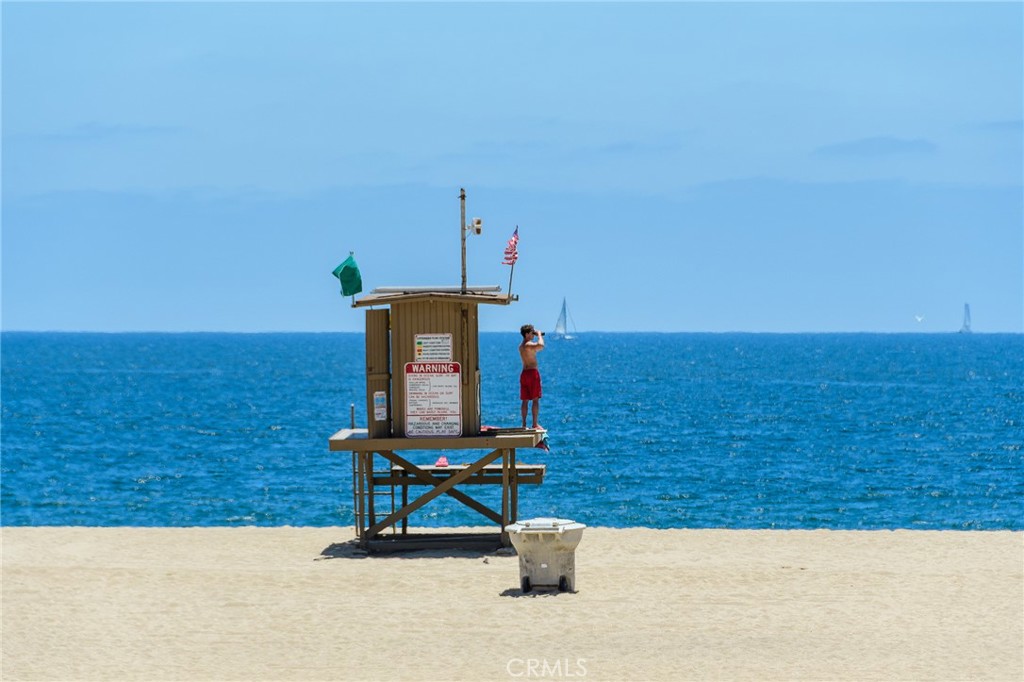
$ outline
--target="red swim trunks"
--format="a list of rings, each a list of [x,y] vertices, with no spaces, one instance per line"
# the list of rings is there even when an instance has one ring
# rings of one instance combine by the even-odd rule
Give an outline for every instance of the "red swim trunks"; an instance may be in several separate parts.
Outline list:
[[[539,370],[535,369],[523,369],[520,378],[520,396],[521,400],[527,400],[540,399],[542,396],[542,388]]]

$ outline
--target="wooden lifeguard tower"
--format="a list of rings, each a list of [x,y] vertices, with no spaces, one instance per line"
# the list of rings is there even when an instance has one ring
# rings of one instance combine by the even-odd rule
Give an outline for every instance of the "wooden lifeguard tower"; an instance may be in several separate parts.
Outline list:
[[[509,544],[503,528],[518,519],[518,485],[542,483],[545,466],[517,463],[516,449],[537,446],[545,434],[531,429],[481,429],[478,312],[479,305],[507,305],[518,299],[497,287],[467,287],[465,272],[465,195],[463,190],[461,231],[463,262],[461,287],[379,287],[351,304],[366,309],[366,384],[367,428],[342,429],[329,438],[330,451],[352,452],[355,529],[360,546],[370,550],[409,549],[439,546],[480,546]],[[495,533],[453,536],[437,533],[409,534],[408,516],[441,495],[450,495],[498,526]],[[501,485],[501,510],[488,507],[459,489],[469,485]],[[469,463],[447,464],[438,456],[453,450],[473,460]],[[425,451],[432,464],[415,464],[406,452]],[[410,487],[426,487],[426,491],[410,502]]]

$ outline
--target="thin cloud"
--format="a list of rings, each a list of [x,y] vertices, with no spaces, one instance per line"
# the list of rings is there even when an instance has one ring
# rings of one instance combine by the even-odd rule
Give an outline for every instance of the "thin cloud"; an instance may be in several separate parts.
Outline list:
[[[600,154],[623,155],[650,154],[675,153],[682,149],[682,144],[674,140],[646,141],[624,140],[597,147],[593,150]]]
[[[975,130],[983,132],[1004,133],[1021,133],[1024,129],[1024,119],[1016,119],[985,121],[976,124],[970,127]]]
[[[909,139],[886,136],[876,136],[837,143],[818,147],[813,153],[818,156],[833,157],[848,157],[871,158],[905,155],[929,155],[935,153],[938,148],[934,143],[922,138]]]
[[[56,141],[104,141],[116,138],[160,136],[175,135],[183,133],[185,128],[177,126],[145,125],[89,122],[64,129],[52,131],[18,134],[13,137],[21,139]]]

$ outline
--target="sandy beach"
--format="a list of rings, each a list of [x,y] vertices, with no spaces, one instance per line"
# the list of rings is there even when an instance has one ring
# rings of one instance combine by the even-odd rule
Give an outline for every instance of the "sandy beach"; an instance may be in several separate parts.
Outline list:
[[[521,594],[516,556],[440,550],[369,558],[353,546],[351,528],[2,528],[2,680],[491,680],[530,679],[655,680],[1022,680],[1024,671],[1024,532],[915,532],[662,530],[588,528],[577,552],[577,592]]]

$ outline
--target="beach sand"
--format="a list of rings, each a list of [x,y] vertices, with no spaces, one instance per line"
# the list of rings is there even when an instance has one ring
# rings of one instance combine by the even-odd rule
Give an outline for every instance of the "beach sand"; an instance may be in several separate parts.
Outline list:
[[[576,554],[577,593],[520,593],[517,557],[443,550],[367,558],[350,544],[352,528],[10,528],[2,528],[2,680],[470,680],[551,679],[624,680],[1023,680],[1024,672],[1024,533],[1010,532],[656,530],[588,528]]]

